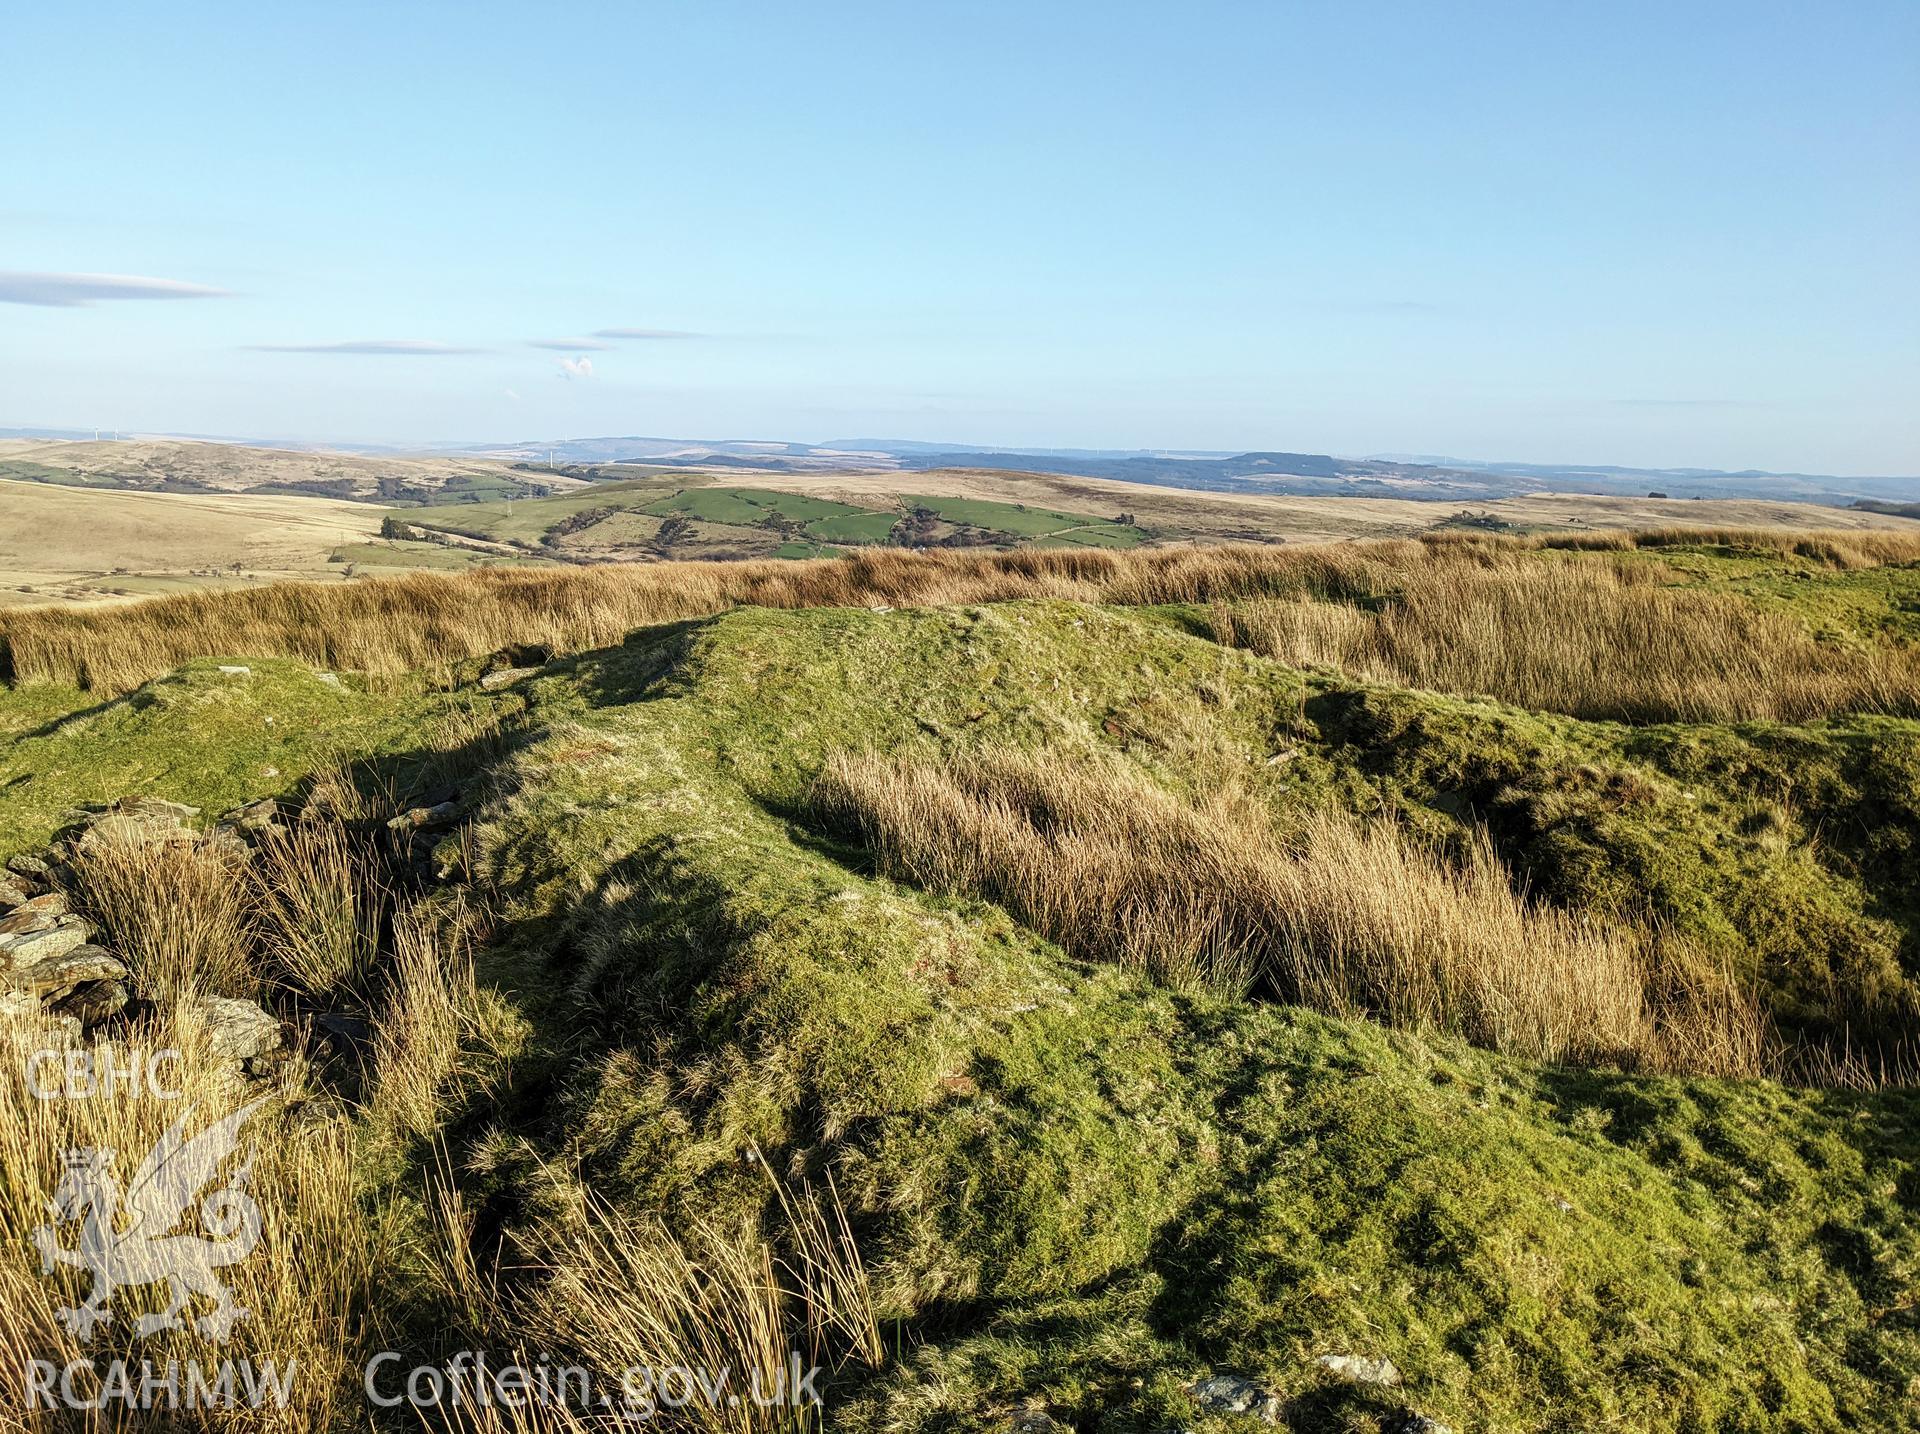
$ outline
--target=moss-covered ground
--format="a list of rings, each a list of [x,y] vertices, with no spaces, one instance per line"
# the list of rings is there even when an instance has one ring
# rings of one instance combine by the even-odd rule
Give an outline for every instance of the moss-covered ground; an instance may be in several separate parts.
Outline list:
[[[1539,900],[1666,923],[1739,965],[1785,1029],[1814,1034],[1912,1019],[1920,973],[1920,723],[1858,716],[1805,727],[1599,724],[1291,669],[1210,642],[1201,612],[1028,602],[895,612],[750,610],[642,633],[483,698],[466,672],[374,688],[281,663],[197,664],[113,704],[46,687],[0,693],[0,850],[38,845],[73,804],[141,792],[219,808],[286,790],[341,750],[404,764],[447,710],[510,715],[512,739],[484,747],[485,798],[461,861],[501,912],[481,977],[518,1006],[532,1036],[454,1137],[488,1153],[470,1195],[487,1228],[511,1227],[531,1198],[521,1179],[536,1155],[633,1209],[709,1214],[765,1201],[752,1150],[783,1168],[834,1172],[874,1271],[894,1359],[880,1376],[830,1387],[830,1427],[873,1431],[995,1429],[1031,1409],[1082,1431],[1256,1428],[1194,1402],[1195,1379],[1231,1371],[1273,1391],[1291,1428],[1393,1431],[1413,1409],[1462,1429],[1830,1430],[1920,1427],[1920,1099],[1906,1088],[1869,1093],[1531,1066],[1443,1039],[1217,995],[1169,992],[1136,973],[1075,962],[989,904],[936,897],[875,878],[867,854],[812,818],[806,791],[828,753],[850,747],[951,753],[1002,743],[1113,755],[1179,792],[1242,785],[1286,824],[1321,804],[1392,813],[1446,845],[1482,823]],[[1912,578],[1699,552],[1658,559],[1861,640],[1909,631]],[[1335,1353],[1390,1357],[1405,1385],[1363,1389],[1328,1378],[1314,1360]]]

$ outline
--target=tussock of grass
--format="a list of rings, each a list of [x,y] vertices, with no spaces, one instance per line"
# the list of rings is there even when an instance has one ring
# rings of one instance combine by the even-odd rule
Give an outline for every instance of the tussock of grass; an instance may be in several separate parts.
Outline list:
[[[322,667],[392,674],[476,656],[516,643],[541,643],[569,653],[613,643],[635,627],[710,614],[743,605],[786,607],[957,604],[1041,597],[1134,604],[1197,602],[1326,591],[1336,594],[1373,582],[1385,567],[1470,560],[1488,552],[1519,553],[1545,545],[1542,539],[1473,540],[1118,552],[1050,550],[1000,554],[881,551],[822,561],[696,562],[443,575],[420,573],[342,585],[286,584],[226,593],[190,593],[104,609],[17,609],[0,616],[0,672],[17,682],[69,682],[109,693],[129,690],[195,657],[223,654],[290,657]],[[1594,545],[1733,542],[1763,551],[1805,550],[1844,567],[1920,559],[1920,537],[1880,533],[1796,536],[1763,532],[1595,537]]]
[[[13,1411],[32,1408],[25,1383],[29,1361],[51,1361],[59,1369],[78,1359],[124,1359],[137,1371],[141,1361],[197,1361],[210,1372],[228,1359],[293,1373],[287,1405],[206,1415],[210,1427],[300,1433],[349,1425],[362,1407],[356,1340],[374,1306],[371,1290],[391,1255],[389,1221],[362,1208],[350,1137],[343,1127],[314,1124],[296,1132],[289,1112],[308,1094],[305,1076],[296,1064],[266,1091],[246,1089],[210,1054],[203,1031],[187,1014],[165,1009],[128,1040],[140,1050],[179,1049],[183,1058],[165,1072],[180,1098],[162,1098],[147,1089],[117,1091],[111,1098],[34,1100],[13,1080],[0,1108],[0,1396]],[[48,1220],[48,1197],[62,1185],[68,1149],[104,1149],[115,1153],[108,1171],[122,1187],[168,1128],[191,1112],[188,1136],[259,1099],[265,1102],[240,1129],[241,1153],[231,1164],[251,1164],[244,1186],[259,1210],[260,1239],[248,1257],[216,1271],[235,1303],[252,1312],[224,1341],[197,1325],[139,1338],[132,1315],[158,1307],[166,1286],[131,1286],[90,1344],[79,1340],[56,1321],[56,1308],[79,1304],[91,1287],[91,1275],[64,1265],[52,1279],[42,1276],[31,1232]],[[109,1406],[95,1418],[77,1414],[48,1428],[168,1427],[164,1411],[145,1423]],[[0,1034],[0,1061],[18,1072],[42,1039],[17,1027]],[[185,1313],[197,1319],[212,1306],[198,1298]],[[78,1227],[61,1228],[62,1243],[72,1247]],[[203,1233],[214,1237],[221,1225],[210,1219]]]
[[[364,993],[376,963],[386,898],[375,865],[338,822],[321,818],[263,832],[257,866],[260,921],[266,950],[284,977],[316,996]]]
[[[986,753],[948,765],[841,755],[828,763],[815,790],[818,810],[863,834],[887,874],[947,893],[987,896],[1075,954],[1130,966],[1177,985],[1201,984],[1237,994],[1256,978],[1283,998],[1336,1014],[1464,1035],[1475,1043],[1528,1058],[1719,1074],[1754,1074],[1764,1065],[1768,1036],[1754,1001],[1715,973],[1630,926],[1587,922],[1522,899],[1482,831],[1474,835],[1460,864],[1452,867],[1390,823],[1319,811],[1291,841],[1282,841],[1258,807],[1229,793],[1186,804],[1134,773],[1085,758]]]
[[[472,1032],[480,1005],[472,959],[464,927],[458,920],[444,921],[416,906],[407,906],[393,920],[387,999],[375,1032],[372,1113],[382,1124],[410,1138],[430,1138],[443,1122],[445,1089],[458,1068],[463,1040]]]
[[[655,1217],[635,1216],[598,1201],[582,1200],[569,1212],[549,1217],[535,1235],[545,1255],[547,1277],[522,1314],[526,1331],[556,1347],[586,1351],[604,1371],[685,1369],[727,1374],[732,1400],[696,1400],[679,1415],[687,1427],[734,1434],[819,1427],[819,1411],[808,1402],[791,1402],[792,1359],[838,1369],[851,1362],[877,1369],[885,1356],[863,1264],[836,1195],[824,1202],[810,1189],[790,1193],[774,1181],[784,1225],[780,1246],[753,1229],[702,1218],[673,1229]],[[772,1402],[778,1390],[790,1396],[785,1403]]]
[[[256,919],[248,891],[249,875],[245,852],[187,834],[167,840],[109,832],[97,836],[76,857],[74,871],[81,903],[100,928],[100,939],[126,963],[137,985],[153,999],[173,1004],[194,995],[239,996],[254,994],[260,977],[251,951]]]
[[[1733,596],[1681,589],[1645,563],[1595,561],[1547,562],[1502,552],[1484,562],[1416,563],[1385,578],[1380,595],[1356,602],[1263,598],[1212,608],[1216,638],[1289,663],[1334,666],[1367,680],[1476,695],[1593,719],[1700,722],[1763,719],[1803,721],[1850,710],[1911,716],[1920,710],[1920,650],[1882,646],[1855,648],[1817,642],[1800,622]]]

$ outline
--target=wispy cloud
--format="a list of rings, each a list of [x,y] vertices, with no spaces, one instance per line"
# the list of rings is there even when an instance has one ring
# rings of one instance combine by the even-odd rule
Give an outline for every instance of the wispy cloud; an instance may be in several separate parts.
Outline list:
[[[417,340],[358,340],[342,342],[305,344],[260,344],[246,346],[253,352],[312,354],[425,356],[450,356],[478,354],[486,351],[478,348],[453,346],[433,341]]]
[[[571,379],[590,379],[595,375],[592,360],[584,356],[576,358],[562,358],[559,362],[564,377]]]
[[[45,307],[79,307],[110,300],[174,300],[230,297],[229,290],[169,279],[113,274],[0,271],[0,302]]]
[[[577,338],[539,339],[527,341],[528,346],[539,349],[564,352],[603,351],[613,349],[613,344],[594,338],[575,337]]]
[[[702,338],[707,336],[694,332],[663,329],[641,328],[606,328],[595,331],[594,337],[601,339],[619,340],[669,340]]]

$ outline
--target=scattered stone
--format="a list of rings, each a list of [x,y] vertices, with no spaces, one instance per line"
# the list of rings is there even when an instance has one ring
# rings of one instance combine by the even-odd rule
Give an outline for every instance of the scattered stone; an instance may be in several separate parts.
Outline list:
[[[6,875],[0,875],[0,912],[19,906],[31,898],[31,892],[24,883]]]
[[[12,930],[5,923],[29,915],[44,915],[51,918],[58,918],[70,914],[70,906],[66,897],[57,891],[29,898],[17,904],[5,919],[0,919],[0,931]]]
[[[16,970],[65,955],[88,942],[89,930],[85,923],[69,916],[48,929],[13,934],[0,935],[0,967],[8,967]]]
[[[317,680],[332,687],[338,688],[343,685],[338,675],[332,672],[320,672],[316,674]]]
[[[350,1049],[371,1045],[373,1037],[373,1029],[370,1021],[362,1017],[340,1012],[320,1012],[313,1017],[313,1027],[327,1038],[330,1044]]]
[[[12,988],[29,990],[42,1004],[53,1004],[67,997],[81,985],[89,982],[119,980],[128,977],[127,967],[100,946],[82,943],[63,953],[17,967],[2,978]]]
[[[24,1030],[36,1033],[41,1039],[62,1045],[76,1044],[82,1033],[81,1021],[73,1015],[45,1011],[37,998],[28,989],[0,991],[0,1027],[11,1027],[17,1035]]]
[[[248,665],[233,665],[223,664],[218,666],[218,671],[225,675],[251,675],[251,669]]]
[[[198,813],[199,808],[150,798],[126,800],[104,811],[84,814],[85,829],[73,843],[77,852],[87,854],[112,845],[143,845],[191,838],[194,833],[184,825],[186,819]]]
[[[5,917],[0,919],[0,936],[23,934],[49,930],[58,924],[59,918],[55,913],[31,910],[25,904],[16,908]]]
[[[6,869],[16,875],[44,881],[51,876],[52,869],[48,862],[38,856],[20,854],[9,858],[6,863]]]
[[[480,678],[479,686],[486,691],[497,691],[538,673],[541,669],[536,666],[499,669],[485,674]]]
[[[128,1005],[130,998],[129,988],[122,981],[109,979],[84,983],[57,1004],[56,1013],[76,1018],[84,1028],[92,1028],[116,1015]]]
[[[1317,1357],[1316,1364],[1323,1370],[1349,1383],[1382,1386],[1397,1386],[1401,1381],[1400,1370],[1388,1359],[1339,1354],[1327,1354]]]
[[[1004,1427],[1011,1434],[1066,1434],[1065,1427],[1042,1410],[1025,1410],[1013,1414]]]
[[[337,1096],[327,1093],[319,1093],[303,1101],[287,1113],[294,1132],[304,1135],[313,1135],[327,1133],[352,1116],[352,1109]]]
[[[1209,1412],[1243,1414],[1251,1414],[1266,1423],[1278,1423],[1281,1401],[1278,1395],[1251,1380],[1232,1374],[1212,1374],[1198,1381],[1189,1390],[1197,1404]]]
[[[1419,1412],[1409,1410],[1388,1416],[1383,1423],[1385,1434],[1454,1434],[1452,1426]]]
[[[201,808],[197,806],[150,797],[123,798],[113,809],[118,812],[127,815],[182,821],[199,815]]]
[[[457,819],[458,803],[454,801],[444,801],[430,806],[415,807],[389,820],[386,824],[389,829],[404,831],[449,825]]]
[[[212,1052],[216,1056],[246,1063],[277,1049],[283,1039],[279,1021],[253,1001],[235,998],[201,997],[192,1006],[205,1026]]]
[[[279,816],[279,804],[275,799],[265,798],[233,809],[222,816],[219,826],[253,832],[257,832],[275,824]]]

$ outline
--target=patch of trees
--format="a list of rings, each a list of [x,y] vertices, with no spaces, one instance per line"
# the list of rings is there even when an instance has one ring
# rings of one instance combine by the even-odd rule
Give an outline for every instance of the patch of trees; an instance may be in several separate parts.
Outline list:
[[[549,547],[555,546],[561,538],[588,528],[612,516],[622,510],[614,506],[609,505],[579,510],[564,517],[547,529],[540,538],[541,545]]]

